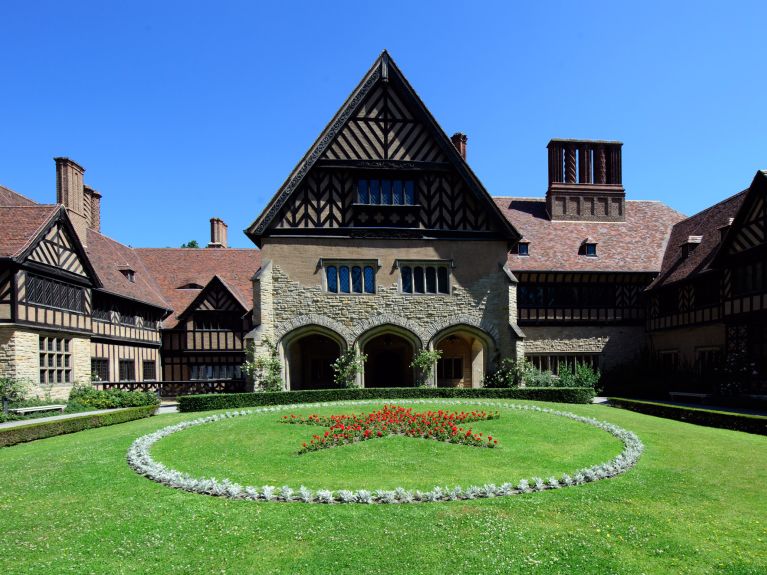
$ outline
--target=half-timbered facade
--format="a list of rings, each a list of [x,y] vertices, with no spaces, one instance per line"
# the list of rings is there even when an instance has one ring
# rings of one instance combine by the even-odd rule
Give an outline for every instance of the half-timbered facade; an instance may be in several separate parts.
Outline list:
[[[749,188],[675,225],[664,258],[662,270],[649,291],[647,325],[649,345],[658,367],[687,374],[683,382],[698,391],[716,391],[715,386],[727,381],[737,380],[744,390],[763,394],[767,389],[767,274],[767,213],[764,208],[767,197],[767,174],[759,171]]]
[[[539,368],[557,373],[563,367],[586,362],[608,372],[635,364],[648,354],[665,370],[687,369],[702,374],[721,374],[725,368],[751,374],[745,390],[764,390],[767,350],[766,173],[758,172],[750,188],[688,219],[660,202],[628,200],[622,184],[622,142],[554,139],[548,143],[548,184],[545,197],[491,197],[466,162],[467,137],[459,132],[448,138],[388,54],[384,51],[246,233],[259,249],[229,249],[226,224],[213,217],[210,244],[204,249],[132,249],[100,233],[100,194],[83,182],[84,169],[68,158],[56,158],[57,205],[40,205],[0,186],[0,374],[63,389],[73,381],[88,380],[129,389],[163,387],[165,394],[243,389],[242,367],[249,342],[262,354],[267,338],[278,347],[286,390],[332,387],[332,362],[346,349],[356,349],[368,358],[357,384],[370,387],[416,385],[412,359],[423,349],[442,350],[431,385],[476,387],[501,358],[526,358]]]
[[[280,347],[287,389],[323,388],[332,380],[331,363],[343,350],[353,347],[368,357],[359,384],[366,386],[406,386],[416,384],[411,361],[421,349],[440,348],[444,355],[435,373],[435,385],[478,386],[487,369],[500,357],[521,354],[521,334],[515,323],[514,278],[505,266],[508,248],[520,237],[465,162],[465,137],[457,133],[453,141],[443,132],[389,56],[384,51],[269,204],[246,232],[261,249],[262,267],[255,279],[254,331],[250,336],[260,350],[267,336]]]

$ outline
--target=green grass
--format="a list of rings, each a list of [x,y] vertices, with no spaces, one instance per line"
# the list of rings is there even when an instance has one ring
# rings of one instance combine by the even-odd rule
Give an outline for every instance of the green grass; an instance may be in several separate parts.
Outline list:
[[[607,420],[638,433],[647,448],[636,468],[617,478],[557,491],[480,501],[390,506],[277,504],[219,499],[173,490],[137,476],[125,463],[126,450],[136,436],[198,414],[171,414],[0,449],[0,573],[469,573],[762,574],[767,572],[767,437],[691,425],[602,406],[566,406],[562,409]],[[155,445],[155,457],[171,463],[170,440],[190,455],[192,434],[224,433],[230,424],[247,452],[252,434],[247,417],[190,429]],[[237,453],[223,451],[218,441],[215,450],[201,443],[199,450],[215,451],[216,461],[188,459],[185,464],[202,473],[207,465],[231,468]],[[574,453],[567,456],[595,463],[617,451],[614,440],[593,435],[595,457]],[[492,457],[523,444],[519,428],[510,423],[503,450],[473,450]],[[438,483],[446,470],[437,465],[413,475],[413,482]],[[226,475],[247,478],[268,469],[267,463],[251,463]],[[510,458],[511,471],[552,463],[546,453],[537,462]],[[551,434],[550,442],[569,450],[581,440],[570,441],[570,428],[562,435]],[[337,475],[342,469],[321,461],[313,464],[321,475]],[[356,445],[310,455],[334,457],[368,445]],[[476,456],[465,446],[459,455],[438,454],[443,461]],[[402,440],[403,447],[420,459],[418,440]],[[358,470],[375,474],[379,463],[367,461]],[[553,431],[561,423],[558,418],[539,416]],[[368,447],[388,451],[385,441]],[[354,465],[342,460],[346,472]]]
[[[467,427],[498,439],[501,446],[493,449],[479,448],[434,441],[393,436],[301,455],[295,454],[303,441],[308,442],[313,434],[323,434],[325,427],[302,425],[289,425],[279,422],[284,413],[329,415],[334,414],[368,413],[383,407],[381,402],[371,404],[328,408],[308,408],[239,418],[192,428],[165,438],[152,449],[153,458],[169,466],[196,476],[227,478],[243,484],[258,486],[266,485],[337,489],[391,489],[398,488],[430,490],[437,484],[442,486],[496,484],[536,476],[545,477],[570,472],[608,460],[622,451],[622,442],[603,431],[571,420],[545,414],[504,410],[500,419],[474,423]],[[448,411],[457,410],[454,406],[430,404],[414,407],[414,411],[443,408]]]

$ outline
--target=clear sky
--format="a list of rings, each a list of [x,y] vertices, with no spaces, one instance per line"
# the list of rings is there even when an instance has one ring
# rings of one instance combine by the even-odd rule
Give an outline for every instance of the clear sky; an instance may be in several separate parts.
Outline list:
[[[239,247],[253,246],[241,231],[255,218],[384,47],[389,52],[447,133],[468,133],[468,161],[492,195],[544,196],[547,176],[546,142],[553,137],[623,140],[623,176],[629,199],[658,199],[689,215],[748,186],[757,169],[767,169],[767,2],[652,2],[559,2],[408,1],[404,2],[274,2],[270,7],[252,2],[69,1],[2,0],[0,7],[0,183],[43,203],[55,201],[54,156],[67,155],[86,167],[86,182],[103,194],[102,225],[106,234],[135,246],[176,246],[191,239],[208,242],[208,218],[218,216],[229,224],[230,244]]]

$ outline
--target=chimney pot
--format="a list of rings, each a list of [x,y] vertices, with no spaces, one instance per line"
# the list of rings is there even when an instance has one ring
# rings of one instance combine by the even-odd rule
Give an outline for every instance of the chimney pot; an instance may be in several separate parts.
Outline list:
[[[219,218],[210,218],[210,242],[207,247],[210,248],[228,248],[227,239],[227,232],[228,226]]]
[[[467,135],[461,132],[456,132],[451,136],[451,140],[455,148],[456,148],[463,159],[466,160],[467,152],[467,142],[468,138]]]

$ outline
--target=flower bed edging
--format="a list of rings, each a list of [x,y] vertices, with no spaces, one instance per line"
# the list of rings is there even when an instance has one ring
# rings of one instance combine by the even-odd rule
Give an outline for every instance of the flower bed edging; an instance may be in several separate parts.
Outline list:
[[[166,486],[194,493],[236,499],[287,502],[385,504],[449,501],[506,496],[573,486],[617,476],[629,470],[636,464],[644,449],[644,445],[636,434],[613,424],[567,412],[535,406],[495,402],[483,402],[439,400],[400,400],[399,403],[420,404],[432,403],[447,404],[469,404],[510,409],[533,411],[563,417],[601,429],[619,439],[625,448],[615,457],[606,462],[582,469],[570,475],[566,473],[558,477],[521,479],[516,484],[508,482],[498,486],[493,484],[451,488],[436,486],[429,491],[410,491],[400,487],[394,490],[310,490],[302,485],[298,490],[286,485],[280,488],[267,485],[260,487],[244,486],[226,479],[198,478],[170,468],[152,459],[150,451],[154,443],[174,433],[196,426],[242,416],[309,407],[344,405],[369,404],[370,400],[360,401],[284,405],[223,413],[182,422],[165,427],[136,439],[128,450],[127,459],[129,466],[141,475]]]

